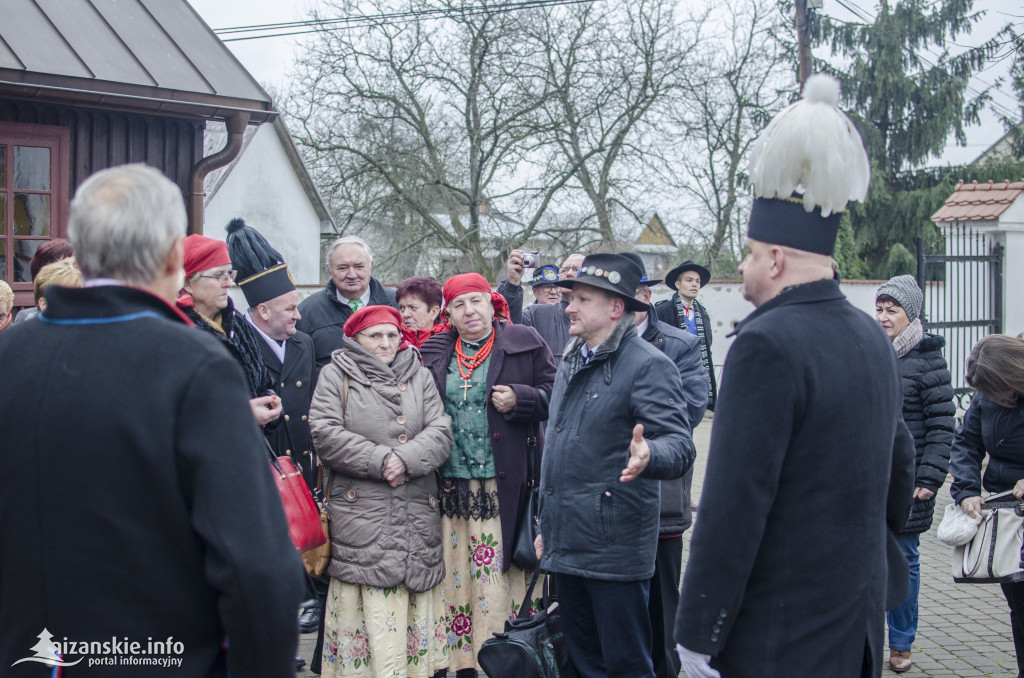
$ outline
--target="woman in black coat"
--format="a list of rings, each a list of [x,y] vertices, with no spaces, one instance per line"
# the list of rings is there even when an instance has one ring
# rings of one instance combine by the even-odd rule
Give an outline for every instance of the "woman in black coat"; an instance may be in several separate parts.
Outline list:
[[[1024,338],[1004,335],[989,335],[981,340],[972,350],[968,358],[966,379],[968,384],[977,389],[961,425],[956,431],[951,453],[951,472],[954,478],[951,488],[951,496],[969,516],[981,515],[982,489],[988,492],[1003,492],[1011,490],[1018,499],[1024,498]],[[1010,609],[1011,623],[1019,674],[1024,676],[1024,582],[1000,584]],[[989,457],[987,467],[982,477],[982,466],[986,453]]]
[[[246,375],[250,393],[250,406],[258,425],[264,426],[278,419],[282,410],[280,399],[273,390],[273,382],[261,355],[255,330],[235,309],[228,292],[234,283],[236,272],[233,268],[226,243],[194,233],[186,238],[184,248],[185,283],[176,303],[195,325],[220,340],[238,361]]]
[[[887,613],[890,652],[889,665],[894,672],[901,673],[912,667],[911,648],[916,636],[918,617],[918,598],[920,582],[919,545],[920,534],[928,530],[932,523],[935,504],[935,494],[944,482],[948,469],[955,410],[950,374],[942,352],[945,342],[943,337],[924,333],[919,316],[923,295],[912,275],[896,276],[880,287],[876,295],[876,318],[892,341],[898,356],[903,394],[903,419],[914,439],[916,453],[914,502],[909,521],[895,536],[910,571],[909,592],[905,599]]]
[[[450,666],[460,678],[477,676],[476,656],[481,644],[495,632],[503,632],[505,620],[516,611],[524,596],[529,575],[511,564],[516,522],[527,490],[527,455],[541,450],[540,423],[548,418],[548,405],[556,371],[549,348],[533,328],[505,323],[507,304],[479,274],[469,273],[453,277],[443,286],[444,320],[454,328],[429,338],[420,348],[424,365],[432,374],[447,413],[451,417],[454,442],[451,454],[442,469],[441,499],[444,557],[446,569],[445,596],[449,614]],[[536,454],[536,470],[540,469],[540,454]]]

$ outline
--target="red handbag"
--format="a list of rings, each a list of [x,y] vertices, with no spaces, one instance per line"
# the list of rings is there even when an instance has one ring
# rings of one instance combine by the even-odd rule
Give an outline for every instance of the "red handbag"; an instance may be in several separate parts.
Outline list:
[[[280,495],[291,539],[298,551],[302,552],[316,548],[326,543],[327,538],[321,526],[320,513],[302,476],[301,472],[296,469],[291,459],[285,456],[277,457],[270,449],[270,463],[278,491]]]

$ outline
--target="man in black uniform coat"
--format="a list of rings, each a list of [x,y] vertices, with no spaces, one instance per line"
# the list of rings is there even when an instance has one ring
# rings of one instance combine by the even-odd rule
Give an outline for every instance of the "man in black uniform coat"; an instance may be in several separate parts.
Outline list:
[[[138,642],[144,650],[150,639],[180,643],[182,664],[173,668],[122,663],[90,666],[91,659],[132,659],[114,654],[96,656],[78,650],[61,653],[73,676],[294,676],[301,565],[289,535],[260,432],[253,419],[246,380],[238,363],[213,337],[197,330],[173,304],[181,285],[186,213],[179,188],[153,168],[132,165],[102,171],[83,182],[70,206],[69,231],[87,286],[81,289],[50,288],[46,313],[0,334],[0,357],[5,371],[0,383],[0,410],[6,415],[2,449],[5,473],[0,478],[0,553],[0,665],[5,676],[51,676],[43,634],[76,643]]]
[[[296,324],[300,317],[298,310],[298,294],[282,257],[258,231],[236,218],[227,225],[227,244],[232,263],[238,272],[238,284],[249,306],[244,318],[254,327],[261,340],[257,342],[261,355],[282,403],[283,413],[276,426],[265,427],[264,432],[276,455],[289,457],[302,474],[312,493],[317,484],[317,464],[307,418],[317,374],[312,338],[296,329]],[[300,629],[303,633],[315,631],[319,625],[329,579],[323,576],[315,580],[307,578],[307,600],[300,618]]]
[[[745,258],[740,267],[744,296],[757,308],[739,324],[725,366],[714,421],[702,500],[685,573],[675,629],[682,665],[689,678],[822,676],[849,678],[880,675],[883,663],[883,622],[890,569],[889,529],[906,521],[914,486],[914,446],[901,417],[902,395],[896,353],[876,322],[845,299],[833,274],[831,258],[841,214],[848,200],[865,198],[870,167],[857,131],[837,106],[838,84],[826,76],[814,76],[805,84],[805,98],[777,116],[755,144],[750,168],[756,196],[749,221]],[[811,129],[816,143],[803,144]],[[904,591],[908,574],[904,562],[902,576]]]
[[[232,262],[238,273],[238,284],[249,304],[245,317],[263,341],[258,342],[263,360],[274,382],[274,389],[282,400],[283,414],[276,427],[267,427],[264,431],[277,456],[288,456],[301,471],[311,490],[316,486],[317,465],[308,423],[308,413],[316,378],[316,368],[313,341],[307,334],[298,331],[296,326],[301,317],[298,311],[298,294],[282,257],[256,230],[239,219],[233,219],[228,225],[227,243]]]
[[[372,276],[373,258],[368,246],[360,237],[346,236],[333,241],[326,266],[330,279],[324,289],[312,294],[299,304],[301,318],[296,327],[312,337],[315,349],[317,369],[330,362],[332,352],[343,346],[343,326],[348,317],[357,309],[371,305],[389,305],[397,308],[395,290],[383,286]]]

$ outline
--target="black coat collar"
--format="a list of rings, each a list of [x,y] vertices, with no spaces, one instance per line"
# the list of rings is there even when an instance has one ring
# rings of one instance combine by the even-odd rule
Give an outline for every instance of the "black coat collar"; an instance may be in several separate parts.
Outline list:
[[[194,324],[179,309],[147,291],[134,287],[115,285],[102,285],[93,287],[77,288],[53,287],[47,290],[46,296],[49,304],[43,316],[58,322],[73,322],[77,324],[87,324],[91,321],[104,323],[117,322],[122,318],[126,320],[136,314],[149,312],[172,321],[190,325]]]
[[[785,290],[772,299],[759,306],[745,318],[737,324],[734,330],[726,336],[731,337],[737,334],[748,324],[755,319],[774,309],[791,305],[841,300],[846,298],[840,290],[838,282],[833,279],[824,279],[803,284]]]

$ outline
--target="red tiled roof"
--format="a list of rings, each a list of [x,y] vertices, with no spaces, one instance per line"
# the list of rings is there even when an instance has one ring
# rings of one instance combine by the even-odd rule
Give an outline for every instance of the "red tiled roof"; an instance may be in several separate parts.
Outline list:
[[[960,181],[952,194],[938,211],[931,216],[932,221],[941,222],[981,220],[996,220],[1024,191],[1024,180],[1015,182],[1005,182],[995,183],[991,181],[980,184],[976,182],[968,184]]]

